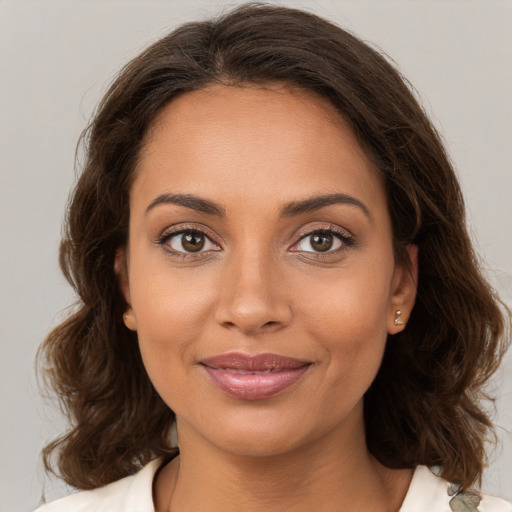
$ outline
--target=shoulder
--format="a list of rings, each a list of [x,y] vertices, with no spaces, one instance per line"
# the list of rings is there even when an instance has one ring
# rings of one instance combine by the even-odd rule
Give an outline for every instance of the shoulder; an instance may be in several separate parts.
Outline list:
[[[487,495],[483,494],[483,499],[478,509],[482,512],[512,512],[512,503],[509,502],[497,497]]]
[[[474,493],[458,494],[453,492],[453,486],[445,480],[435,475],[433,471],[425,466],[418,466],[415,471],[408,492],[399,512],[498,512],[512,512],[512,504],[502,499],[484,494]]]
[[[149,463],[136,474],[96,489],[78,492],[39,507],[35,512],[135,512],[154,512],[152,492],[152,486],[154,477],[162,462],[160,458]]]

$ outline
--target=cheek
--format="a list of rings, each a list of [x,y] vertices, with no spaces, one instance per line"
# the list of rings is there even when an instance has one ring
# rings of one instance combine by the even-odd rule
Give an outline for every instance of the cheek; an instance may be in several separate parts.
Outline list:
[[[391,294],[392,262],[387,266],[382,261],[378,263],[354,266],[324,277],[316,282],[312,281],[306,282],[303,293],[307,298],[311,318],[322,318],[322,322],[334,338],[338,333],[357,338],[358,334],[376,332],[385,333],[388,307]]]
[[[390,292],[391,273],[373,272],[367,267],[359,273],[356,269],[337,279],[331,279],[319,293],[318,288],[309,287],[311,309],[304,316],[307,330],[311,336],[319,340],[330,362],[329,372],[334,380],[345,381],[350,375],[350,382],[344,382],[344,386],[369,386],[379,368],[387,338],[387,315]]]
[[[192,277],[188,272],[173,272],[171,269],[154,265],[150,272],[139,273],[135,270],[131,275],[130,286],[132,297],[132,305],[137,321],[137,331],[140,348],[145,367],[153,383],[166,401],[165,388],[179,386],[185,373],[190,369],[197,356],[197,345],[211,316],[212,294],[216,287],[207,285],[205,275]]]

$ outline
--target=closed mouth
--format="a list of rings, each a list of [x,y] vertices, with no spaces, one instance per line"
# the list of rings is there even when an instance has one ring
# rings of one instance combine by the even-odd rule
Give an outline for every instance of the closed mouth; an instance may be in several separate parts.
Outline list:
[[[313,363],[275,354],[267,354],[249,355],[237,353],[228,353],[202,360],[201,364],[210,378],[223,392],[234,398],[246,400],[259,400],[271,397],[287,389],[300,380]]]

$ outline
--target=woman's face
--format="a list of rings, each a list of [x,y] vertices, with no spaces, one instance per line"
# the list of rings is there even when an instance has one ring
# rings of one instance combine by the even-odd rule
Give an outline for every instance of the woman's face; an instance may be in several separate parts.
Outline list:
[[[116,268],[128,305],[127,314],[136,328],[143,360],[155,388],[177,417],[180,440],[195,437],[218,449],[241,454],[268,455],[289,451],[334,434],[339,439],[363,432],[362,400],[380,365],[387,336],[402,328],[393,324],[397,308],[406,320],[414,300],[414,284],[408,272],[394,265],[391,227],[383,182],[347,126],[325,101],[307,92],[281,87],[232,87],[216,85],[181,96],[166,107],[152,125],[143,148],[131,192],[129,242],[127,250],[118,252]]]

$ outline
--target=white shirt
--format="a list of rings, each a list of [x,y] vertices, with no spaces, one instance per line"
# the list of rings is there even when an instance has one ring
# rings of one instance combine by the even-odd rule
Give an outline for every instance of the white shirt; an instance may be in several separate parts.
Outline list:
[[[39,507],[35,512],[155,512],[152,495],[153,480],[158,469],[162,463],[162,459],[156,459],[148,464],[135,475],[129,476],[103,487],[92,490],[79,492]],[[418,466],[415,470],[407,494],[399,512],[452,512],[449,502],[453,498],[448,493],[449,483],[434,474],[425,466]],[[483,495],[483,499],[478,506],[478,512],[512,512],[512,504],[499,498]]]

